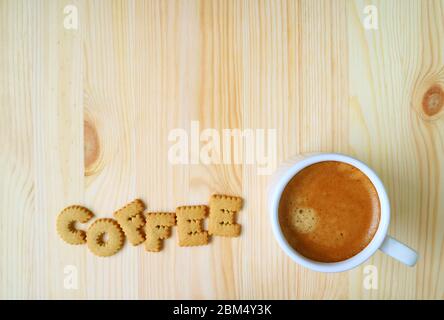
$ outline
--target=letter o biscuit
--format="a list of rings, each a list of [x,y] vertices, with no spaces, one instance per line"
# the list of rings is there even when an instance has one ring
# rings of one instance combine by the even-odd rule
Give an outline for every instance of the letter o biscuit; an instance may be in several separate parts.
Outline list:
[[[97,220],[91,225],[87,231],[86,238],[88,247],[92,253],[98,256],[104,257],[111,256],[118,252],[122,248],[124,241],[125,237],[123,232],[121,228],[118,223],[114,219],[106,218],[102,218]],[[107,236],[107,239],[104,239],[105,235]]]

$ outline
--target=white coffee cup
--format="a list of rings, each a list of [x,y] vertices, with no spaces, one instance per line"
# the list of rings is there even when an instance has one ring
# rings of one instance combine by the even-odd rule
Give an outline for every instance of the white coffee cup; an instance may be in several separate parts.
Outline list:
[[[309,154],[299,155],[288,160],[279,167],[273,175],[270,180],[268,192],[268,203],[272,226],[274,234],[280,246],[286,254],[296,262],[303,266],[316,271],[323,272],[340,272],[348,270],[358,266],[367,260],[379,249],[390,256],[409,266],[415,266],[418,257],[417,253],[409,247],[387,235],[390,219],[390,203],[384,186],[380,179],[375,172],[362,162],[349,156],[341,154],[329,153],[320,153],[316,154]],[[310,165],[325,161],[337,161],[349,164],[357,168],[365,174],[372,182],[378,194],[381,209],[379,226],[373,238],[367,246],[360,252],[354,256],[344,261],[329,263],[320,262],[309,259],[296,251],[287,241],[280,226],[278,214],[279,204],[283,191],[290,180],[301,170]]]

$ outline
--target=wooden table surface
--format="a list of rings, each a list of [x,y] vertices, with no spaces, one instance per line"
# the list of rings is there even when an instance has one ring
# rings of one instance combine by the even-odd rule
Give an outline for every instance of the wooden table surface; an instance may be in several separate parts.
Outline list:
[[[0,0],[0,214],[0,298],[192,298],[248,298],[319,299],[354,298],[444,298],[444,113],[442,99],[444,84],[444,1],[372,1],[378,11],[378,30],[364,28],[366,1],[32,1]],[[297,153],[318,151],[346,153],[366,162],[380,175],[388,190],[392,208],[391,235],[415,248],[421,256],[415,268],[406,267],[379,252],[361,267],[339,274],[320,274],[296,265],[281,251],[273,237],[266,207],[267,175],[258,175],[256,164],[179,165],[168,162],[169,134],[174,127],[189,130],[192,121],[199,121],[201,128],[277,129],[276,160],[281,161]],[[243,196],[246,204],[238,219],[244,230],[239,238],[214,237],[207,247],[179,248],[175,228],[162,253],[149,253],[128,243],[115,257],[97,258],[84,246],[69,246],[58,237],[54,224],[61,209],[70,204],[82,204],[94,211],[96,217],[111,217],[112,212],[137,196],[146,202],[149,210],[174,210],[177,205],[205,203],[215,191]],[[365,289],[365,267],[373,264],[378,272],[377,289]],[[69,4],[78,9],[78,29],[64,28],[64,19],[73,12]],[[77,288],[66,288],[66,275],[77,276]]]

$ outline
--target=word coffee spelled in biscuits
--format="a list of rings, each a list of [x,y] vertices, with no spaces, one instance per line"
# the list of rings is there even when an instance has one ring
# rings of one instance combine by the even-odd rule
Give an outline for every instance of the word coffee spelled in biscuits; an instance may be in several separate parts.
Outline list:
[[[98,256],[105,257],[114,255],[123,247],[126,237],[132,245],[136,246],[143,243],[146,252],[158,252],[162,250],[163,242],[171,236],[171,228],[177,224],[178,246],[199,246],[208,244],[210,235],[228,237],[235,237],[240,235],[241,227],[236,221],[236,214],[242,209],[243,199],[239,197],[223,195],[211,195],[209,206],[204,205],[178,206],[175,212],[144,212],[146,207],[142,200],[136,199],[115,212],[113,218],[100,218],[93,222],[86,231],[76,228],[76,224],[82,224],[87,222],[94,216],[92,212],[84,207],[76,205],[70,206],[62,210],[57,219],[57,232],[64,241],[71,245],[86,244],[92,253]],[[203,221],[209,216],[208,231],[204,229]]]

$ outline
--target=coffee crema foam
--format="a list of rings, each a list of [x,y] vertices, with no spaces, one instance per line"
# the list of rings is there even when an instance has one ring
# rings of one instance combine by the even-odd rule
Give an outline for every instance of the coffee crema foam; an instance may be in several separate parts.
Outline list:
[[[345,260],[357,254],[367,246],[374,236],[378,227],[380,218],[380,204],[376,189],[368,177],[356,167],[342,162],[332,161],[325,161],[308,166],[295,175],[286,186],[282,195],[279,206],[279,222],[285,237],[290,245],[301,254],[310,259],[321,262],[336,262]]]

